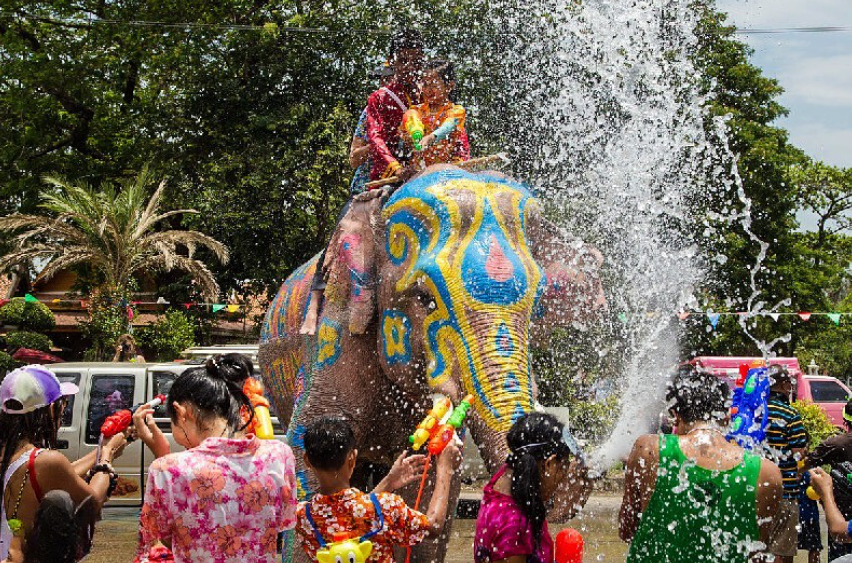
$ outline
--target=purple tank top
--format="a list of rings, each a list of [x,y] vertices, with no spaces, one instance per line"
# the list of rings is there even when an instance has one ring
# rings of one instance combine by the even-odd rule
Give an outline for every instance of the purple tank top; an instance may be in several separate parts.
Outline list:
[[[532,531],[524,515],[512,497],[493,490],[495,483],[502,477],[506,470],[504,465],[492,478],[484,488],[482,501],[477,521],[474,544],[474,555],[476,563],[488,563],[519,555],[526,556],[527,563],[553,563],[553,542],[549,532],[547,522],[544,522],[540,544],[536,550]]]

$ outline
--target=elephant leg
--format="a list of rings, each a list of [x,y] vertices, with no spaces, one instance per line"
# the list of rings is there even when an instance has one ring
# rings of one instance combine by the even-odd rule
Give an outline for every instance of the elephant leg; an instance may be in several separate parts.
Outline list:
[[[446,521],[438,537],[429,537],[420,544],[412,549],[411,563],[438,563],[445,560],[447,548],[451,535],[452,528],[461,488],[461,473],[457,471],[452,477],[451,482]],[[434,489],[436,479],[435,466],[436,460],[433,460],[418,510],[423,513],[427,512]],[[420,483],[418,481],[398,491],[406,502],[408,506],[414,508]],[[395,552],[397,561],[404,562],[406,553],[403,548]]]

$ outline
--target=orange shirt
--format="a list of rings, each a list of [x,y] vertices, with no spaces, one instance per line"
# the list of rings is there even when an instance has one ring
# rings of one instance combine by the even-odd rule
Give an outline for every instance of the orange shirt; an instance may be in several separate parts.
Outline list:
[[[311,516],[325,542],[331,543],[334,533],[346,532],[357,538],[374,530],[378,524],[376,512],[369,495],[353,487],[331,495],[315,494],[311,501]],[[416,545],[424,539],[429,530],[429,521],[425,515],[408,507],[402,498],[397,495],[389,493],[378,493],[377,498],[382,509],[384,524],[383,530],[369,540],[373,543],[372,552],[367,563],[394,563],[392,547]],[[307,503],[303,502],[298,506],[296,514],[296,531],[299,537],[301,546],[312,561],[316,561],[316,552],[320,548],[314,530],[306,516],[305,507]]]
[[[464,107],[450,102],[440,106],[432,107],[426,102],[414,106],[408,111],[416,111],[424,125],[425,135],[433,134],[448,118],[456,118],[458,122],[454,131],[445,140],[436,142],[423,151],[422,155],[423,163],[427,166],[438,163],[456,163],[469,160],[470,156],[470,149],[468,137],[465,128],[466,113]],[[403,137],[410,143],[410,137],[405,133]]]

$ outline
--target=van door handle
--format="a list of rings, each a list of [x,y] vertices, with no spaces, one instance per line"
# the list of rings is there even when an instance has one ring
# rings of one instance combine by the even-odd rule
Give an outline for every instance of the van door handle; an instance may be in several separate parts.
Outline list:
[[[67,440],[57,440],[56,444],[56,448],[60,450],[70,449],[69,448],[69,441]]]

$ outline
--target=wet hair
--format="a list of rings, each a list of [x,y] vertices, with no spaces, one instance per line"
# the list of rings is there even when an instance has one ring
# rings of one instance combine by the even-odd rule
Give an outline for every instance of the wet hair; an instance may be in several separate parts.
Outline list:
[[[447,60],[439,59],[435,59],[427,62],[424,68],[424,72],[435,71],[445,84],[453,83],[453,87],[448,94],[448,98],[453,102],[455,99],[456,89],[455,85],[456,81],[456,75],[453,63]]]
[[[86,532],[84,523],[78,517],[73,500],[66,491],[52,490],[45,494],[35,514],[33,528],[26,543],[24,563],[73,563],[88,552],[83,544],[82,537]],[[83,505],[92,505],[91,497],[88,497]],[[91,513],[91,524],[94,524],[95,514]]]
[[[700,372],[692,364],[681,368],[677,371],[668,384],[666,392],[666,400],[671,411],[676,414],[685,422],[689,423],[699,421],[714,421],[723,419],[727,414],[729,405],[730,389],[728,385],[718,377],[710,373]]]
[[[395,33],[390,42],[389,58],[393,60],[400,50],[418,50],[423,51],[424,47],[424,43],[421,33],[414,29],[405,28]]]
[[[56,448],[58,432],[62,416],[61,406],[65,401],[58,400],[53,403],[25,414],[11,414],[0,411],[0,442],[3,450],[0,462],[0,476],[5,475],[8,468],[12,462],[12,457],[21,441],[27,441],[39,448],[52,449]],[[10,400],[5,403],[8,408],[18,411],[24,407],[16,400]]]
[[[547,509],[541,494],[541,482],[538,463],[554,455],[560,460],[569,459],[571,451],[563,439],[564,425],[552,415],[544,413],[534,412],[521,417],[513,424],[506,437],[507,443],[511,453],[507,459],[507,465],[512,471],[511,496],[520,508],[529,523],[537,547],[540,543]]]
[[[330,416],[324,416],[314,421],[307,426],[304,437],[304,448],[307,458],[312,466],[318,469],[332,471],[340,468],[344,465],[349,454],[355,447],[355,437],[351,427],[346,420],[340,417]]]
[[[189,403],[200,421],[207,421],[214,418],[225,418],[232,434],[245,428],[253,421],[254,413],[250,400],[243,391],[245,380],[253,374],[253,365],[250,359],[241,354],[231,353],[224,355],[217,355],[207,360],[203,367],[187,370],[176,378],[169,392],[167,403],[167,412],[172,421],[176,421],[177,414],[174,409],[173,403]],[[248,412],[247,420],[242,414]]]

